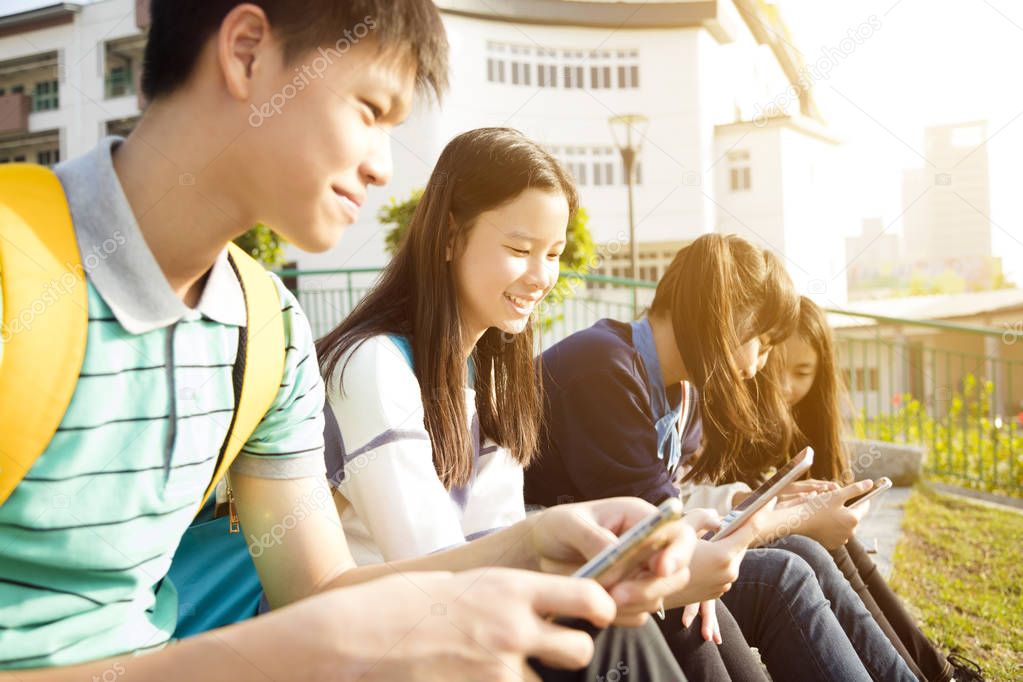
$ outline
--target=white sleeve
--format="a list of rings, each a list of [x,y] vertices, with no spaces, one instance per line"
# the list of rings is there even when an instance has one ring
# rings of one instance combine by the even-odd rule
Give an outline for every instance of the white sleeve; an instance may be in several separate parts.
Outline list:
[[[366,341],[337,365],[344,369],[342,382],[332,380],[328,395],[329,404],[337,419],[344,451],[345,477],[338,487],[370,534],[384,559],[388,561],[424,555],[466,541],[450,496],[435,472],[430,439],[424,424],[424,413],[418,381],[398,347],[388,337],[378,336]]]
[[[686,509],[697,508],[708,508],[715,509],[722,516],[726,515],[734,506],[732,500],[734,495],[739,492],[750,492],[751,488],[744,483],[738,482],[717,486],[684,482],[680,484],[680,497]]]

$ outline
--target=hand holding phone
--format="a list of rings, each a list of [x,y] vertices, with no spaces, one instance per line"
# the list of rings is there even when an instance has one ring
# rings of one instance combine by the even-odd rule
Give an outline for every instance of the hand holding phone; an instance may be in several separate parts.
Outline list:
[[[837,490],[816,495],[809,498],[801,504],[780,510],[771,534],[774,538],[794,534],[799,534],[815,539],[828,549],[834,549],[844,544],[852,535],[865,511],[863,506],[845,506],[848,501],[871,491],[874,483],[868,479],[850,484]]]
[[[627,627],[641,626],[654,610],[663,615],[663,600],[686,585],[690,578],[689,565],[696,539],[689,527],[678,522],[682,511],[682,504],[676,497],[664,501],[652,515],[637,523],[620,537],[616,543],[605,548],[574,573],[575,577],[595,579],[607,589],[618,605],[618,613],[615,624]]]
[[[882,477],[872,482],[874,487],[864,493],[853,497],[845,501],[844,506],[848,508],[853,508],[858,507],[864,503],[880,495],[891,488],[893,484],[891,480],[887,477]]]
[[[715,532],[709,532],[703,535],[701,539],[715,541],[725,538],[743,525],[755,514],[769,503],[812,466],[815,451],[810,447],[806,447],[773,476],[756,490],[751,493],[722,520],[721,527]]]
[[[715,541],[699,540],[689,567],[692,576],[687,584],[668,599],[668,608],[717,598],[726,592],[739,576],[739,565],[742,561],[748,547],[756,540],[760,514],[768,513],[773,503],[769,503],[727,537]],[[713,522],[707,522],[708,513],[715,516],[712,511],[698,509],[684,515],[682,519],[683,524],[689,522],[699,528],[714,527]]]
[[[635,525],[618,538],[618,542],[609,546],[593,557],[573,574],[576,577],[595,579],[605,586],[613,585],[636,572],[638,568],[655,554],[669,544],[673,534],[663,532],[667,525],[680,519],[682,515],[682,502],[676,498],[667,498],[651,516]]]

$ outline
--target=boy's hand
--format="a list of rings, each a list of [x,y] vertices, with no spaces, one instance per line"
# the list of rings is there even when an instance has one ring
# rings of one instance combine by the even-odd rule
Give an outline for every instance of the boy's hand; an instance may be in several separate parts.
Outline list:
[[[593,556],[618,541],[619,536],[655,512],[656,507],[638,498],[612,498],[596,501],[552,507],[544,511],[533,526],[532,539],[540,570],[551,573],[570,574]],[[665,597],[681,589],[689,580],[688,568],[696,538],[690,527],[681,522],[674,522],[660,529],[657,536],[668,539],[668,545],[651,556],[636,573],[608,587],[618,606],[618,625],[637,626],[646,622],[649,613],[657,610]]]
[[[587,633],[550,622],[549,617],[581,618],[603,628],[615,618],[615,602],[595,582],[494,567],[460,573],[405,573],[323,593],[270,614],[283,630],[314,640],[319,649],[308,652],[306,663],[310,670],[333,671],[341,679],[380,680],[457,680],[502,681],[539,680],[526,662],[532,656],[552,667],[576,670],[588,664],[593,654],[593,641]],[[274,680],[291,677],[284,671]]]

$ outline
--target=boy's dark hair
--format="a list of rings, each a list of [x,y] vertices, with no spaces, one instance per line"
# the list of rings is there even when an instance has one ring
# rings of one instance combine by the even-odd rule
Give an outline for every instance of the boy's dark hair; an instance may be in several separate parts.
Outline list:
[[[263,9],[276,36],[283,43],[285,60],[289,62],[317,48],[336,52],[338,57],[362,38],[373,38],[382,52],[406,53],[416,67],[416,89],[429,91],[439,98],[447,86],[448,45],[444,28],[438,11],[432,0],[230,0],[151,0],[151,22],[145,51],[141,90],[149,101],[169,94],[184,84],[193,72],[200,53],[206,43],[219,29],[226,15],[236,6],[246,1]]]

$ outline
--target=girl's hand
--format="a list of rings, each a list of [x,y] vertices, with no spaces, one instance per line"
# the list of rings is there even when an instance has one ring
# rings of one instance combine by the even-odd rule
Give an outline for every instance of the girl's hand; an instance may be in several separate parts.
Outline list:
[[[770,536],[776,538],[791,534],[800,534],[815,539],[828,549],[833,549],[845,544],[852,535],[862,517],[869,509],[869,502],[853,508],[844,507],[846,501],[872,488],[872,481],[866,480],[827,492],[810,496],[800,503],[780,509],[773,514],[774,529]]]
[[[684,627],[688,629],[690,627],[698,612],[701,618],[701,633],[705,641],[712,641],[720,645],[722,641],[719,624],[716,615],[716,601],[710,600],[695,604],[690,604],[684,607],[682,617],[682,623]]]

